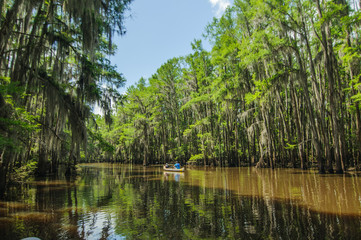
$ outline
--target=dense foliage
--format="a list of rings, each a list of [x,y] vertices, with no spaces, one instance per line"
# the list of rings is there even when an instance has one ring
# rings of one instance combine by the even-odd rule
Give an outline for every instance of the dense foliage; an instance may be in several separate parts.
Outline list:
[[[91,109],[96,103],[103,109],[105,118],[109,121],[112,101],[116,101],[119,96],[116,89],[124,84],[124,79],[106,57],[114,53],[115,47],[112,43],[112,35],[124,33],[123,20],[131,0],[0,0],[1,14],[0,25],[0,191],[4,186],[8,175],[20,169],[22,173],[36,169],[39,176],[51,171],[55,171],[61,163],[67,166],[67,173],[71,172],[82,152],[86,154],[86,144],[88,138],[96,138],[97,134],[92,134],[87,126],[92,117]]]
[[[35,170],[40,176],[57,170],[61,164],[71,173],[78,161],[114,161],[147,164],[179,161],[183,163],[224,166],[256,165],[262,167],[299,167],[304,169],[314,166],[321,172],[342,172],[351,167],[359,168],[361,161],[360,70],[360,1],[296,0],[235,0],[233,6],[207,26],[205,36],[211,43],[212,51],[205,51],[200,40],[192,42],[193,52],[187,56],[171,59],[164,63],[150,79],[141,79],[122,96],[116,91],[125,81],[106,57],[116,51],[111,39],[115,33],[124,34],[123,19],[131,0],[1,0],[0,37],[0,193],[9,174],[17,173],[23,176]],[[92,108],[97,103],[103,110],[103,117],[92,114]],[[117,102],[116,112],[112,115],[112,105]]]
[[[178,160],[184,163],[225,166],[255,165],[272,167],[287,166],[306,168],[318,165],[319,172],[341,172],[350,167],[359,167],[361,154],[360,81],[360,3],[356,1],[286,0],[235,0],[233,7],[228,9],[220,19],[215,19],[206,29],[206,36],[213,45],[210,52],[203,49],[201,41],[194,41],[192,53],[185,57],[172,59],[162,65],[149,80],[142,79],[134,86],[128,89],[125,102],[118,106],[115,118],[115,126],[106,137],[116,148],[113,157],[117,161],[148,164]]]

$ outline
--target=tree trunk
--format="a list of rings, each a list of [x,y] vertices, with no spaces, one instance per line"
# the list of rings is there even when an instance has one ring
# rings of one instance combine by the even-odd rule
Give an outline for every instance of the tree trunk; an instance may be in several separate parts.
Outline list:
[[[2,24],[0,30],[0,57],[4,56],[4,52],[8,43],[8,41],[10,38],[11,33],[12,29],[16,22],[17,15],[21,6],[23,2],[23,0],[15,0],[11,8],[7,11],[5,19]]]
[[[323,159],[320,140],[319,141],[319,136],[317,126],[315,120],[315,114],[313,110],[313,106],[310,100],[311,99],[310,97],[307,80],[307,76],[305,71],[303,67],[303,63],[301,59],[300,54],[297,49],[295,49],[296,57],[300,67],[300,82],[304,91],[303,91],[306,103],[306,109],[308,113],[311,125],[312,137],[312,142],[315,149],[316,158],[318,165],[318,169],[319,173],[325,173],[324,159]],[[319,119],[318,115],[316,119]]]
[[[291,79],[290,89],[291,93],[291,101],[293,106],[294,112],[294,120],[296,128],[298,145],[297,144],[299,158],[300,158],[301,169],[307,169],[306,158],[305,160],[304,153],[305,149],[304,151],[303,137],[301,129],[300,112],[299,107],[296,101],[297,95],[295,90],[293,87],[293,83]]]
[[[339,125],[337,99],[338,101],[338,97],[335,90],[336,84],[334,77],[334,73],[333,50],[330,32],[329,24],[326,20],[321,27],[322,44],[326,74],[328,82],[329,91],[328,98],[329,103],[331,112],[331,116],[333,135],[333,139],[334,151],[336,163],[336,173],[343,173],[344,169],[342,167],[342,143],[343,139],[341,139],[341,135]],[[322,18],[323,16],[319,0],[316,1],[319,17]]]
[[[149,145],[148,135],[148,131],[146,130],[148,130],[146,126],[146,123],[145,123],[143,128],[144,132],[144,138],[145,136],[144,145],[144,153],[143,162],[143,166],[147,166],[148,162]]]

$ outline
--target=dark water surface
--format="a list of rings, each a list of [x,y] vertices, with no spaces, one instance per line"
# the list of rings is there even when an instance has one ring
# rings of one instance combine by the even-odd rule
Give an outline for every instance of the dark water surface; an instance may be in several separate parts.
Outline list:
[[[164,173],[161,167],[150,167],[110,164],[81,165],[82,171],[78,177],[71,179],[63,179],[35,181],[13,188],[6,194],[7,200],[0,202],[0,239],[19,239],[32,236],[44,239],[361,239],[361,177],[355,174],[337,175],[320,175],[306,171],[283,169],[276,170],[245,168],[190,168],[184,173]]]

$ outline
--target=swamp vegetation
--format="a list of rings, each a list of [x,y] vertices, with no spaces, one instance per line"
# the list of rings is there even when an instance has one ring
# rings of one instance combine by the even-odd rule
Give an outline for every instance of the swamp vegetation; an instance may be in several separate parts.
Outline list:
[[[162,65],[151,78],[141,80],[127,91],[125,100],[118,106],[114,115],[115,126],[102,136],[116,148],[111,160],[115,161],[146,164],[161,163],[177,160],[184,164],[227,166],[292,167],[305,169],[316,166],[320,173],[341,173],[350,168],[359,168],[361,144],[360,89],[360,1],[278,1],[236,0],[233,7],[227,9],[223,16],[208,25],[204,35],[212,43],[212,51],[205,51],[200,40],[192,42],[193,52],[187,56],[171,59]]]
[[[116,48],[112,41],[113,34],[124,34],[123,19],[131,0],[0,0],[1,13],[0,32],[0,166],[0,193],[8,178],[15,174],[19,176],[35,171],[39,177],[51,172],[56,172],[60,164],[66,166],[68,175],[74,171],[74,167],[90,146],[87,143],[88,138],[97,139],[98,133],[88,127],[91,121],[95,121],[91,108],[96,103],[102,108],[106,121],[110,122],[111,104],[121,98],[116,89],[124,83],[124,79],[110,63],[106,56],[113,54]]]
[[[74,173],[76,164],[80,162],[108,161],[146,165],[176,161],[186,164],[225,166],[291,167],[305,169],[316,166],[320,173],[341,173],[350,168],[359,169],[361,163],[360,62],[361,57],[360,26],[361,19],[360,2],[355,0],[237,0],[220,18],[216,18],[206,27],[204,35],[213,48],[209,51],[203,49],[201,39],[192,43],[193,52],[188,55],[167,60],[150,79],[141,79],[122,96],[116,91],[126,81],[107,58],[116,48],[112,41],[113,34],[124,34],[123,20],[132,0],[0,0],[0,193],[5,187],[9,178],[22,178],[33,172],[40,176],[56,172],[62,165],[67,175]],[[103,110],[102,116],[92,113],[96,104]]]

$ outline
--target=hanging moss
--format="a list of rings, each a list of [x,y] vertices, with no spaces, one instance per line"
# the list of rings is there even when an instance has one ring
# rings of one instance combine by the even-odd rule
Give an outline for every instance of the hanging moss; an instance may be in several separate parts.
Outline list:
[[[16,0],[12,1],[0,1],[1,14],[0,23],[0,70],[0,76],[7,78],[8,82],[1,82],[0,87],[6,86],[6,90],[15,83],[20,87],[13,91],[1,91],[1,113],[4,121],[0,122],[0,129],[3,137],[1,141],[10,143],[10,134],[14,140],[13,143],[18,145],[25,151],[19,155],[7,144],[2,144],[0,148],[1,157],[7,156],[7,162],[0,165],[0,173],[13,171],[8,167],[25,165],[31,159],[35,159],[38,163],[38,174],[43,175],[50,170],[49,163],[54,167],[63,163],[72,166],[79,160],[82,151],[87,151],[87,121],[91,116],[91,106],[98,102],[103,102],[102,106],[108,111],[110,102],[106,103],[103,99],[117,98],[116,94],[109,96],[107,91],[102,91],[101,86],[106,83],[111,89],[116,87],[118,81],[124,81],[114,71],[105,58],[113,50],[104,48],[110,42],[112,35],[108,32],[117,32],[122,25],[123,14],[126,6],[119,12],[115,13],[115,6],[119,7],[123,4],[128,5],[132,1],[76,0],[59,0],[51,1],[29,0]],[[21,128],[12,129],[4,123],[10,121],[16,122],[23,127],[25,122],[36,127],[30,131],[21,131]],[[10,100],[11,107],[5,110]],[[115,22],[114,16],[120,16]],[[0,185],[6,180],[2,179]],[[119,25],[113,23],[118,21]]]

